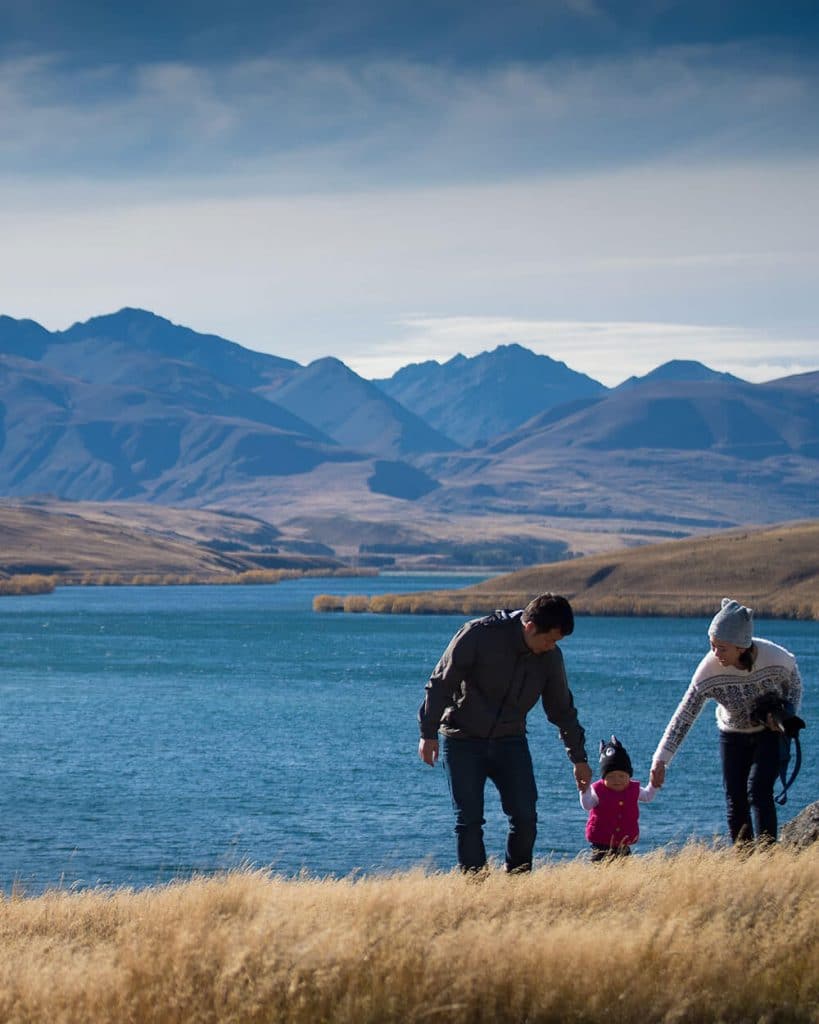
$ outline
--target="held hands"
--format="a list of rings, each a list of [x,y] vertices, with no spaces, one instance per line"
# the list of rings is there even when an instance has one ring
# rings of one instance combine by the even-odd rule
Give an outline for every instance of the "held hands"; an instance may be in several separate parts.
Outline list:
[[[434,767],[438,759],[439,753],[439,741],[435,739],[426,739],[422,737],[419,741],[418,751],[420,759],[429,766]],[[573,770],[575,781],[578,789],[581,793],[586,792],[591,782],[592,776],[591,768],[587,762],[581,762],[574,765]]]
[[[592,776],[591,768],[587,762],[575,763],[573,769],[574,776],[578,791],[582,793],[586,792],[591,782]]]
[[[665,779],[665,772],[666,764],[662,761],[657,761],[652,766],[650,773],[650,782],[657,790],[663,786]]]
[[[437,761],[439,754],[439,743],[438,739],[425,739],[422,737],[419,742],[418,751],[420,759],[427,765],[434,767]]]

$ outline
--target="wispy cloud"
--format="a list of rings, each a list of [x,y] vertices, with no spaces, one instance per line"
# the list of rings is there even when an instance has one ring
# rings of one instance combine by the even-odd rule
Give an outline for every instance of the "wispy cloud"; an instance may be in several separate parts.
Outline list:
[[[16,244],[0,248],[0,308],[9,315],[34,317],[52,328],[125,305],[140,305],[202,330],[215,331],[247,345],[305,361],[333,353],[379,377],[416,358],[452,356],[470,337],[443,333],[429,324],[483,324],[502,333],[502,325],[541,322],[704,324],[760,329],[760,337],[810,338],[816,324],[814,286],[819,274],[819,243],[814,228],[819,212],[819,161],[813,160],[680,169],[672,162],[610,173],[471,186],[267,195],[264,180],[244,179],[244,187],[222,195],[198,191],[194,184],[156,196],[150,186],[125,183],[44,192],[22,186],[5,193],[4,231]],[[608,334],[609,354],[574,367],[606,380],[641,370],[622,367],[624,349]],[[648,338],[642,365],[664,356]],[[505,340],[482,332],[480,343],[492,346]],[[395,328],[399,321],[413,321],[413,330]]]
[[[347,362],[361,375],[370,378],[387,377],[408,363],[432,360],[444,362],[456,354],[474,356],[503,344],[518,344],[559,361],[612,387],[632,375],[640,376],[671,359],[695,360],[755,383],[816,369],[819,328],[808,335],[783,336],[774,331],[721,325],[636,322],[600,322],[523,320],[511,318],[466,316],[409,319],[400,324],[392,340],[363,353],[351,355]]]
[[[1,113],[0,160],[4,169],[49,178],[68,171],[93,177],[183,174],[230,174],[239,169],[268,173],[279,186],[424,181],[498,180],[512,175],[624,166],[673,154],[691,160],[777,152],[817,152],[819,141],[815,112],[819,95],[819,77],[811,64],[767,58],[761,65],[756,50],[733,46],[670,49],[628,58],[505,64],[474,70],[402,59],[357,61],[295,60],[263,57],[206,64],[174,61],[128,66],[106,63],[80,69],[51,55],[8,60],[0,64]]]
[[[815,282],[819,275],[819,121],[819,71],[809,59],[784,58],[749,45],[678,47],[580,59],[498,60],[478,65],[400,57],[255,56],[82,64],[54,52],[0,60],[0,214],[7,245],[0,249],[0,312],[34,318],[53,328],[125,305],[141,305],[185,324],[302,361],[334,353],[368,376],[386,376],[407,362],[520,340],[610,383],[651,368],[666,357],[690,357],[753,379],[804,369],[816,328]],[[566,5],[605,35],[610,4],[566,0]]]

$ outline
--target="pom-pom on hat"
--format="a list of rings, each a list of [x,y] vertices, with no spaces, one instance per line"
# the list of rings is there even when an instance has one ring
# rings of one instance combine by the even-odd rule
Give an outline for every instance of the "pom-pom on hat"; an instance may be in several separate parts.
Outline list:
[[[751,609],[741,605],[735,600],[726,597],[722,599],[720,611],[714,616],[709,627],[709,637],[745,649],[749,648],[752,644],[753,622],[753,613]]]
[[[609,741],[601,741],[599,758],[601,774],[601,778],[605,778],[606,774],[612,771],[625,771],[630,777],[633,773],[632,765],[629,755],[616,736],[612,735]]]

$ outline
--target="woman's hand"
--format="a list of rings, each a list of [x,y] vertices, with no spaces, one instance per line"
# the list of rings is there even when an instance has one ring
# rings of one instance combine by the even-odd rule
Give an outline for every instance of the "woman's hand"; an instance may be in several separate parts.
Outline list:
[[[653,786],[658,789],[664,784],[666,763],[663,761],[657,761],[652,766],[650,772],[650,781]]]

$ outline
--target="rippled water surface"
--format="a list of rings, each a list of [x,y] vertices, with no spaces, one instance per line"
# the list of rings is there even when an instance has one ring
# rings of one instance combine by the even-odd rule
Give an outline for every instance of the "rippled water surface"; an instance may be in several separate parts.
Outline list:
[[[316,592],[369,593],[464,585],[473,579],[383,576],[376,579],[303,580],[253,587],[63,588],[50,595],[2,599],[0,606],[0,765],[0,887],[7,891],[17,882],[30,892],[54,885],[146,885],[249,863],[288,873],[342,874],[400,869],[415,865],[449,869],[454,857],[451,810],[443,771],[426,768],[417,758],[416,712],[427,676],[463,616],[389,616],[314,614],[311,599]],[[705,646],[706,620],[579,618],[574,635],[561,643],[592,756],[600,738],[616,731],[631,752],[636,775],[644,780],[652,751]],[[660,797],[641,812],[642,848],[725,832],[713,706],[709,704],[682,747]],[[584,818],[560,741],[538,707],[531,714],[529,732],[540,793],[538,858],[573,856],[584,848]],[[806,689],[803,770],[779,819],[786,821],[816,797],[819,652],[819,623],[760,622],[756,631],[797,653]],[[493,790],[488,802],[487,844],[494,855],[502,856],[504,824]]]

